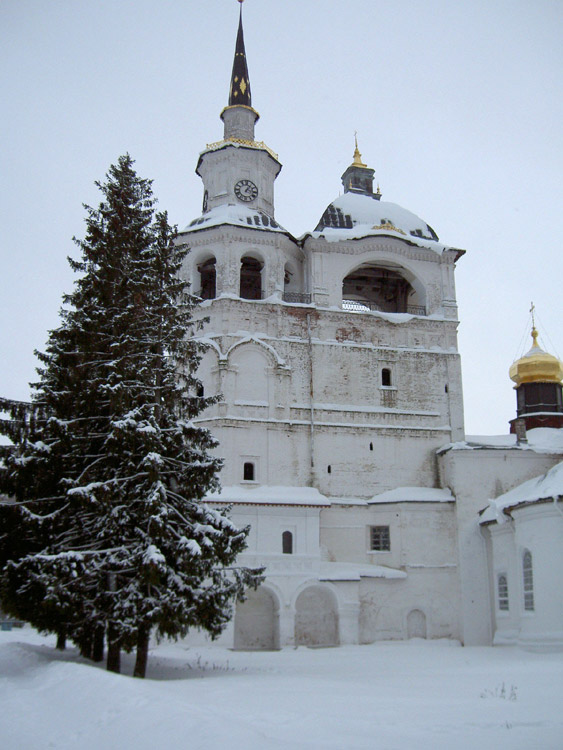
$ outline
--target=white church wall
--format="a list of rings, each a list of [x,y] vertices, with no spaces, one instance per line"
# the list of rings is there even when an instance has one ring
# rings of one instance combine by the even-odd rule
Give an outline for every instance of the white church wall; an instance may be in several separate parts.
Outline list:
[[[563,515],[559,507],[552,502],[548,501],[513,510],[512,517],[501,523],[491,523],[486,527],[492,541],[495,588],[495,644],[517,643],[532,650],[544,650],[563,649],[563,592],[560,583],[560,572],[563,566]],[[524,588],[524,554],[530,552],[531,568],[531,598],[526,598]],[[499,603],[498,575],[506,575],[508,607]]]
[[[326,424],[315,429],[315,466],[317,486],[322,493],[331,496],[357,497],[367,499],[380,492],[399,486],[433,486],[436,478],[434,451],[444,437],[443,433],[418,433],[403,429],[378,429],[359,426],[344,428],[331,427]]]
[[[236,504],[230,515],[234,522],[242,526],[251,525],[251,533],[248,540],[248,545],[245,555],[261,555],[265,561],[267,556],[274,556],[289,565],[296,556],[310,556],[319,559],[319,508],[299,506],[286,506],[242,505]],[[292,546],[293,552],[289,554],[282,554],[282,535],[285,530],[291,532],[293,542]]]
[[[225,196],[232,192],[233,185],[240,179],[258,180],[259,193],[255,205],[270,215],[274,215],[274,180],[281,167],[264,150],[243,148],[232,145],[215,150],[208,151],[198,166],[198,172],[202,178],[208,191],[208,205],[210,209],[223,204],[225,200]],[[236,148],[236,159],[232,159],[232,153]]]
[[[390,237],[368,237],[363,239],[334,242],[327,241],[322,238],[306,240],[305,248],[311,252],[313,277],[317,291],[315,295],[316,302],[324,307],[340,307],[342,302],[342,283],[345,277],[356,268],[365,263],[384,266],[388,264],[395,269],[402,268],[402,274],[411,284],[415,292],[415,304],[425,306],[429,315],[441,311],[443,300],[455,300],[455,292],[452,275],[442,273],[442,265],[453,265],[453,259],[446,254],[442,255],[434,250],[411,246],[401,240]]]
[[[455,512],[454,503],[387,503],[364,505],[341,505],[335,504],[322,510],[320,529],[320,540],[327,553],[329,560],[353,562],[364,565],[381,565],[397,568],[416,567],[420,569],[456,568],[457,562]],[[389,527],[390,541],[390,551],[373,551],[370,545],[370,530],[372,526]]]
[[[407,578],[403,580],[373,579],[366,578],[362,579],[360,591],[360,643],[371,643],[378,640],[403,640],[409,637],[409,616],[415,609],[424,615],[426,638],[460,638],[458,614],[457,577],[455,568],[441,568],[433,571],[418,569],[408,570]],[[422,637],[419,631],[416,636]]]
[[[486,541],[478,520],[478,513],[486,506],[488,499],[496,497],[523,482],[546,471],[561,458],[548,454],[540,454],[530,450],[468,449],[443,451],[438,457],[441,486],[449,488],[456,498],[457,531],[458,537],[458,558],[461,593],[461,614],[463,626],[463,640],[466,645],[490,645],[493,640],[493,613],[491,607],[492,593],[490,589]]]
[[[560,505],[556,505],[551,501],[514,510],[516,577],[519,585],[520,629],[518,641],[521,645],[538,650],[563,649],[563,588],[561,584],[561,572],[563,568],[563,515]],[[533,582],[533,610],[529,610],[524,606],[523,557],[527,549],[531,554]]]
[[[494,633],[493,644],[498,645],[515,644],[520,628],[520,584],[515,542],[513,522],[508,521],[502,524],[493,524],[487,527],[485,535],[490,534],[492,550],[490,583],[492,594],[492,608],[494,615]],[[502,593],[508,595],[501,597],[499,590],[499,580],[502,576],[506,578],[506,588]]]

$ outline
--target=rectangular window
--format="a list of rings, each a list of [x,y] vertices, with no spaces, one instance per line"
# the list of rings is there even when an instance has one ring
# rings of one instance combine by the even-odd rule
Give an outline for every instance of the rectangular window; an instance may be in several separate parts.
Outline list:
[[[499,574],[497,579],[498,601],[498,609],[501,611],[508,611],[509,609],[508,585],[507,580],[507,574]]]
[[[390,551],[390,533],[389,526],[372,526],[370,529],[370,547],[371,551]]]
[[[243,477],[244,481],[255,481],[255,470],[254,463],[250,462],[245,462],[243,466]]]

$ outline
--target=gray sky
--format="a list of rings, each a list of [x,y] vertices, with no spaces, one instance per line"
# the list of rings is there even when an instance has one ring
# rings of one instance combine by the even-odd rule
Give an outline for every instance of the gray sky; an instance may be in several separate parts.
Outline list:
[[[276,184],[276,217],[295,236],[314,228],[326,205],[339,194],[341,174],[352,159],[354,130],[365,162],[374,168],[385,200],[400,204],[430,223],[444,243],[467,249],[456,273],[467,433],[506,433],[508,420],[515,416],[515,396],[507,372],[510,364],[532,341],[524,338],[531,299],[537,306],[541,344],[562,356],[561,302],[563,205],[563,3],[558,0],[279,0],[246,0],[243,8],[246,46],[254,105],[261,115],[256,135],[278,153],[284,166]],[[44,348],[48,329],[57,327],[61,295],[72,288],[73,278],[65,257],[78,254],[71,238],[85,233],[83,202],[97,205],[100,198],[94,185],[123,152],[130,152],[141,176],[152,178],[159,204],[181,228],[200,214],[202,189],[194,170],[200,150],[222,137],[221,109],[226,105],[238,18],[238,2],[229,0],[0,0],[0,70],[2,113],[0,128],[0,394],[26,400],[36,364],[32,350]]]

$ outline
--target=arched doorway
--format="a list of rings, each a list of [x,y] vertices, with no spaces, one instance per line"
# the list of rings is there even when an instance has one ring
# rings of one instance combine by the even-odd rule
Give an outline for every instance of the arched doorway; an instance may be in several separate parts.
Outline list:
[[[421,638],[425,639],[427,637],[426,618],[425,613],[418,609],[414,609],[409,612],[407,616],[407,635],[408,639],[415,638]]]
[[[273,594],[267,588],[260,587],[255,591],[251,590],[247,591],[247,599],[243,602],[237,602],[234,623],[235,632],[234,637],[234,648],[240,650],[269,650],[278,648],[278,606]]]
[[[311,586],[303,591],[298,597],[296,603],[295,628],[295,644],[310,646],[334,646],[339,644],[338,625],[338,617],[336,601],[332,593],[325,588],[318,586]]]

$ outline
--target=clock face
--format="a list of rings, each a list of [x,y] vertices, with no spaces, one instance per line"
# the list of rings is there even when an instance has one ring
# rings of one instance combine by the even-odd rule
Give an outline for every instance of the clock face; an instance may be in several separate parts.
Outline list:
[[[245,179],[241,179],[235,184],[234,191],[237,198],[241,201],[246,202],[250,202],[258,196],[258,188],[251,180]]]

